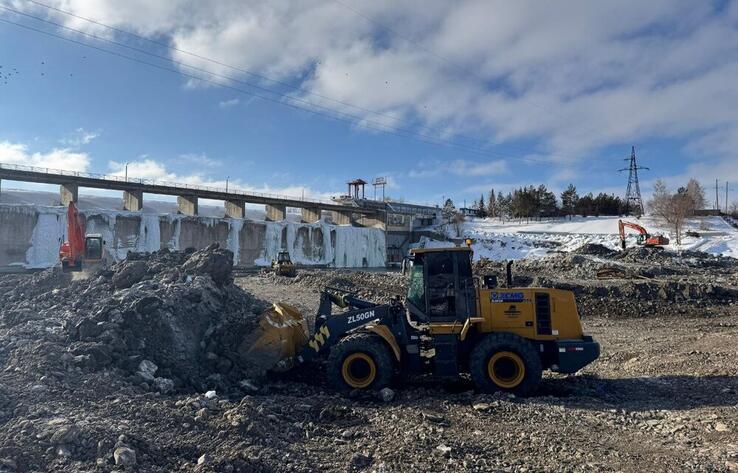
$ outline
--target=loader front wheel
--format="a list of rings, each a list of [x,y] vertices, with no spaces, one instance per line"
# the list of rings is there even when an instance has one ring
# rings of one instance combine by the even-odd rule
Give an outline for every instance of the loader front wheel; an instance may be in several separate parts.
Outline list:
[[[470,371],[475,384],[479,391],[488,393],[499,391],[510,392],[519,396],[526,396],[535,391],[539,384],[542,376],[542,365],[540,357],[530,342],[518,336],[507,333],[498,333],[488,335],[480,341],[472,351],[469,362]]]
[[[378,390],[388,386],[391,382],[394,370],[392,359],[384,341],[372,334],[361,333],[346,337],[331,349],[328,359],[327,373],[329,381],[336,390],[345,393],[355,389]]]

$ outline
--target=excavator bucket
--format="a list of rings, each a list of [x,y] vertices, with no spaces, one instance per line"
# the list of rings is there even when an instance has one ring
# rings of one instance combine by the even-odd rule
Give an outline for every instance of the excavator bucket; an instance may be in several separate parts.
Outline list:
[[[306,345],[309,337],[307,324],[299,311],[293,306],[283,303],[275,303],[261,315],[257,329],[246,337],[240,346],[240,351],[246,355],[251,363],[256,365],[263,370],[283,371],[292,367],[294,358],[302,347]]]

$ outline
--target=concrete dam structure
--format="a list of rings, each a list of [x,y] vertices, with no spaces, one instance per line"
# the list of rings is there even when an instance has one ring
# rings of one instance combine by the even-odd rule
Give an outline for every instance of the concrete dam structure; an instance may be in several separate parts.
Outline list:
[[[324,219],[313,223],[301,223],[286,221],[261,221],[244,219],[192,216],[177,214],[149,214],[120,210],[87,209],[79,211],[85,221],[86,233],[102,233],[108,253],[116,260],[124,259],[129,251],[150,252],[165,248],[179,251],[189,247],[202,248],[216,242],[234,252],[234,263],[243,266],[268,265],[281,249],[287,249],[295,263],[306,265],[327,265],[335,267],[384,267],[387,260],[385,231],[381,228],[329,224]],[[0,206],[0,266],[19,266],[27,268],[45,268],[58,264],[59,245],[66,239],[66,207],[4,204]]]

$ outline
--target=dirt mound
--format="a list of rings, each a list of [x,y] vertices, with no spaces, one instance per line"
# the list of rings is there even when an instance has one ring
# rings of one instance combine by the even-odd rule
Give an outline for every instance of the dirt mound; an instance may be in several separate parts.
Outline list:
[[[609,248],[603,245],[594,243],[587,243],[577,249],[572,253],[580,254],[593,255],[605,257],[612,257],[619,253],[618,251]]]
[[[50,268],[22,284],[15,284],[13,279],[2,279],[0,290],[5,290],[0,305],[0,327],[9,328],[9,340],[23,340],[24,349],[12,351],[11,363],[22,364],[33,363],[43,372],[74,369],[90,370],[119,369],[132,381],[160,391],[176,389],[227,389],[246,377],[257,376],[262,372],[239,348],[242,337],[256,329],[258,315],[268,306],[231,283],[232,252],[214,245],[200,251],[185,253],[163,251],[147,254],[131,254],[127,260],[82,280],[70,281],[69,276]]]

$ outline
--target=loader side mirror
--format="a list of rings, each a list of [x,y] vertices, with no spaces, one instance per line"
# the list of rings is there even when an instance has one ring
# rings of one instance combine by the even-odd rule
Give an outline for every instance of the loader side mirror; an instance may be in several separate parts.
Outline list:
[[[483,278],[483,283],[484,287],[489,289],[496,288],[498,285],[498,279],[496,275],[484,275]]]

